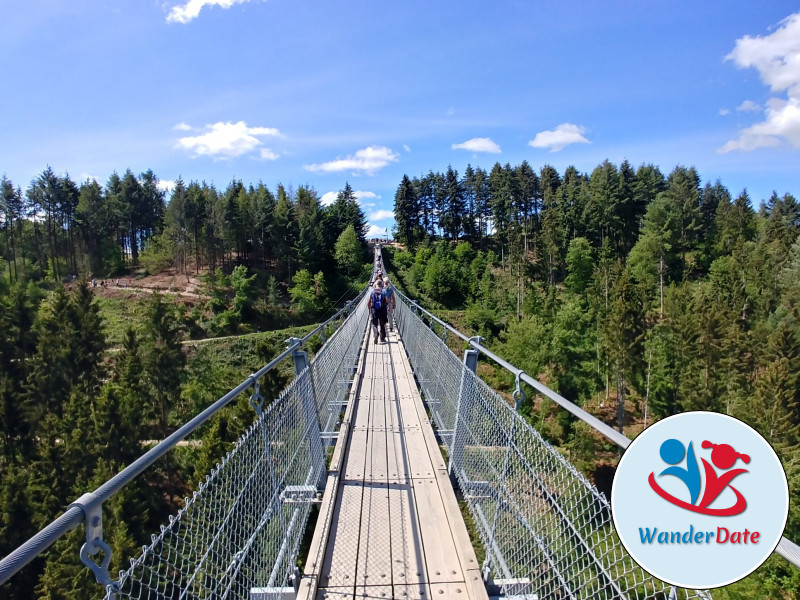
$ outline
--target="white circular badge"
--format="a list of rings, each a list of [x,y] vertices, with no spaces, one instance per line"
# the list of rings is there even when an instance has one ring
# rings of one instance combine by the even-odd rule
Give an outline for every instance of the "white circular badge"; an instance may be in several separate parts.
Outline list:
[[[645,570],[663,581],[681,587],[696,589],[709,589],[733,583],[752,572],[770,556],[780,541],[787,520],[789,501],[787,480],[781,464],[773,449],[758,432],[735,418],[713,412],[687,412],[663,419],[643,431],[627,448],[616,470],[611,497],[613,521],[621,541],[633,559]]]

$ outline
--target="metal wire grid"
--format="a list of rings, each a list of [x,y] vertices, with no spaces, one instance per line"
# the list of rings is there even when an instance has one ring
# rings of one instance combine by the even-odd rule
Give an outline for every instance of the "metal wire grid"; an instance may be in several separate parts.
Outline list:
[[[584,598],[710,598],[708,592],[677,590],[645,573],[627,554],[612,527],[609,501],[596,488],[512,409],[496,392],[466,368],[432,329],[399,298],[396,319],[415,374],[450,457],[450,465],[475,522],[487,554],[485,566],[505,594],[541,599]]]
[[[336,402],[343,403],[363,332],[367,302],[365,297],[314,359],[262,414],[236,445],[212,471],[185,505],[152,540],[126,571],[122,571],[117,585],[107,590],[107,597],[142,599],[209,599],[246,598],[255,594],[260,598],[277,597],[293,572],[299,545],[306,525],[311,503],[326,467],[320,423],[330,424]]]
[[[352,382],[366,320],[368,296],[364,293],[357,302],[351,315],[325,344],[310,365],[315,397],[321,432],[327,445],[332,443],[334,434],[339,428],[341,412],[346,400],[346,396]]]

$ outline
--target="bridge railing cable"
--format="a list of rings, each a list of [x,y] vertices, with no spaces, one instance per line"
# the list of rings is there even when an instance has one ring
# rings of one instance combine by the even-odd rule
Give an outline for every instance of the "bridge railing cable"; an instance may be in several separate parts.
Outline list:
[[[495,358],[476,338],[468,338],[398,292],[396,321],[418,382],[449,458],[448,468],[457,481],[486,551],[485,571],[506,595],[535,598],[708,598],[708,592],[674,589],[646,573],[630,558],[614,532],[608,499],[475,373],[478,352]],[[446,331],[463,339],[470,346],[461,362],[442,339]],[[520,382],[529,378],[497,356],[498,362],[516,376],[517,388],[513,397],[521,401]],[[571,412],[581,415],[583,410],[573,406]],[[548,396],[560,396],[544,388]]]
[[[325,448],[335,436],[337,422],[354,370],[366,318],[366,288],[356,299],[305,336],[288,340],[288,349],[94,491],[83,495],[55,520],[0,561],[0,586],[59,539],[82,523],[86,525],[87,540],[79,555],[105,589],[107,597],[148,598],[247,598],[253,589],[281,588],[289,579],[310,508],[325,470]],[[231,402],[248,391],[258,418],[179,511],[160,532],[115,582],[108,573],[110,549],[102,538],[102,504],[142,473]],[[265,375],[290,355],[295,360],[296,378],[275,400],[266,406],[258,385]],[[338,325],[311,362],[301,348],[316,334],[325,337]],[[103,558],[99,565],[95,559],[102,552]]]

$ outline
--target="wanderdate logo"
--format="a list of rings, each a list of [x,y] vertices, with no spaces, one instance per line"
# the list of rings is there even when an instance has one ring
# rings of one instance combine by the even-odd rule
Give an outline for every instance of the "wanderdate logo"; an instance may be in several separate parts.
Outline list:
[[[611,498],[613,520],[621,541],[633,559],[652,575],[674,585],[696,589],[706,589],[727,585],[749,574],[765,561],[779,543],[788,513],[788,486],[781,463],[771,446],[754,430],[744,423],[726,415],[708,412],[691,412],[672,416],[649,427],[630,444],[617,467]]]
[[[688,451],[682,442],[673,437],[661,443],[660,456],[665,463],[672,465],[660,472],[659,477],[667,475],[677,477],[686,487],[691,501],[686,502],[665,491],[656,481],[655,473],[651,472],[648,478],[649,486],[662,498],[675,505],[690,511],[708,515],[729,516],[740,514],[746,509],[747,501],[740,491],[731,485],[732,480],[749,471],[743,468],[731,469],[737,461],[750,462],[749,455],[737,452],[730,444],[716,444],[705,439],[700,446],[704,449],[712,449],[710,455],[711,462],[701,457],[703,468],[702,474],[698,464],[692,442],[688,443]],[[736,502],[728,507],[711,508],[710,506],[728,488],[735,494]],[[701,498],[700,494],[701,488],[705,490]],[[678,465],[685,461],[685,466]]]

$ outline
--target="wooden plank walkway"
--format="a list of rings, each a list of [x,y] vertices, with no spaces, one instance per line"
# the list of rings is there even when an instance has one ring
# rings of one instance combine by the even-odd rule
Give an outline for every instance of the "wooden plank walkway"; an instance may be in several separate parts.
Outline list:
[[[366,337],[353,391],[329,472],[329,477],[298,598],[321,600],[398,598],[407,600],[488,598],[477,561],[438,446],[397,331],[390,333],[387,342],[375,344],[371,336]]]

